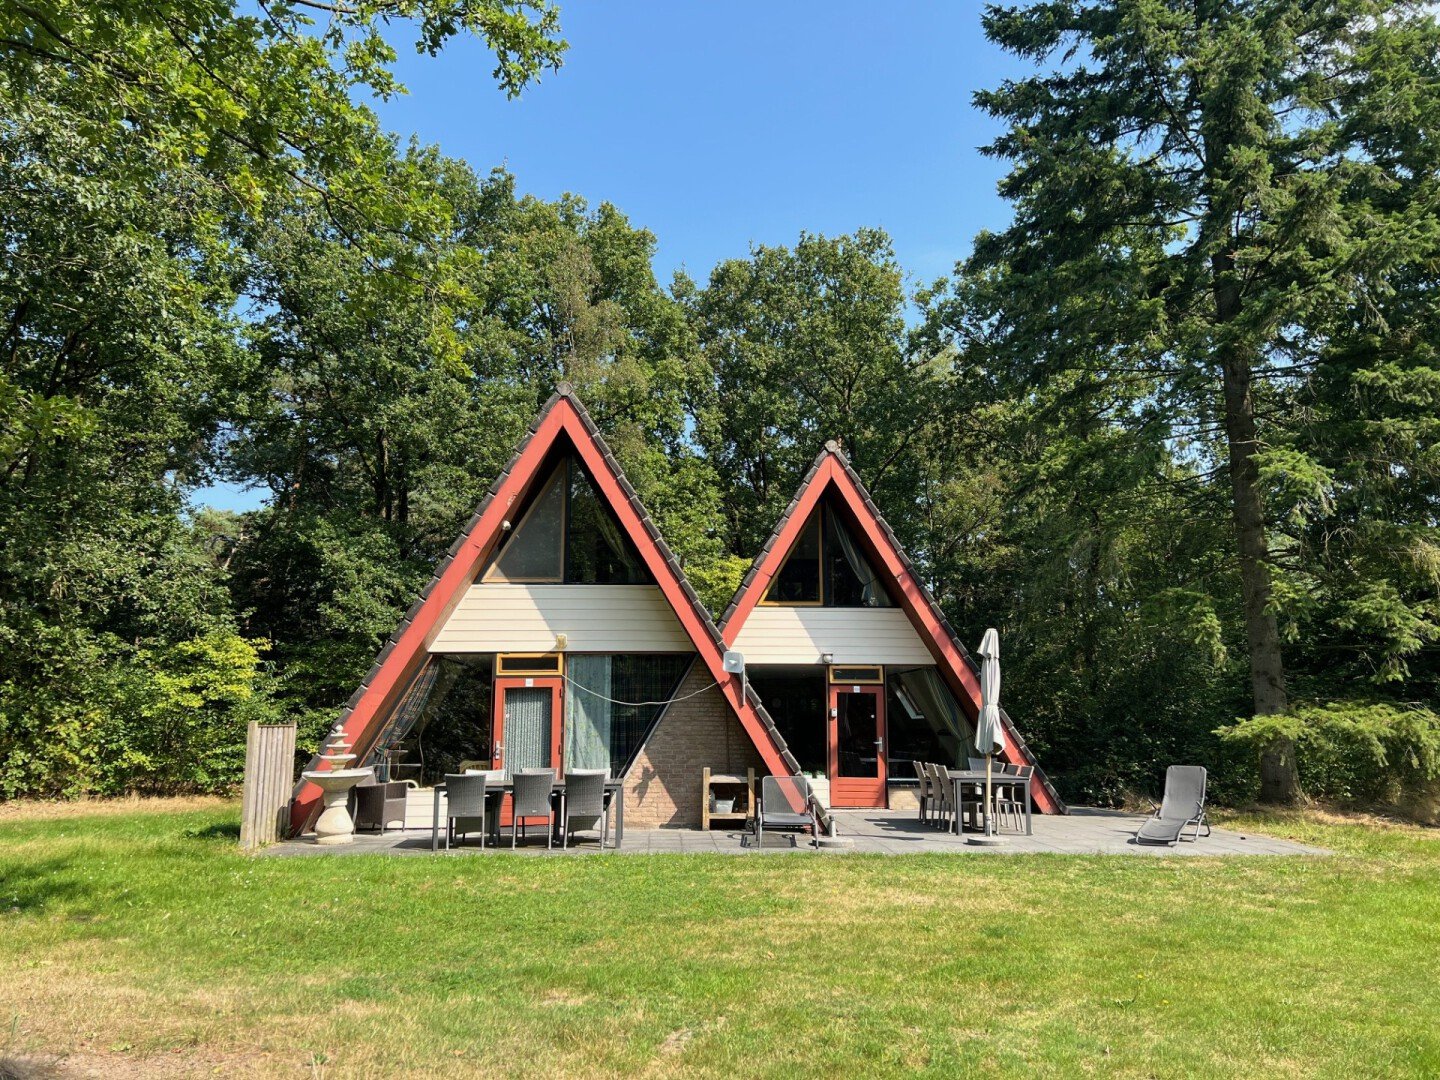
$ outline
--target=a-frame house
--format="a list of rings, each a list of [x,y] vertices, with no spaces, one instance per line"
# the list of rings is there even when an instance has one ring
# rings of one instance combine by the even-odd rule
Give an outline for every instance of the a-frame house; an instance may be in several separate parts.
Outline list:
[[[962,645],[838,445],[830,441],[816,459],[720,621],[724,645],[743,654],[750,679],[802,770],[828,781],[830,807],[900,807],[913,797],[914,759],[963,766],[973,754],[973,725],[981,703],[978,667]],[[1063,802],[1037,767],[1033,793],[1037,810],[1065,813]],[[1008,763],[1034,765],[1033,755],[1007,715]]]
[[[568,385],[562,383],[346,706],[339,722],[361,765],[385,763],[393,776],[412,776],[423,785],[455,769],[606,768],[624,783],[626,815],[634,826],[699,825],[702,770],[788,774],[798,770],[761,703],[740,675],[726,672],[718,629],[681,570],[589,416]],[[302,780],[292,801],[292,830],[303,830],[319,810],[319,788]]]

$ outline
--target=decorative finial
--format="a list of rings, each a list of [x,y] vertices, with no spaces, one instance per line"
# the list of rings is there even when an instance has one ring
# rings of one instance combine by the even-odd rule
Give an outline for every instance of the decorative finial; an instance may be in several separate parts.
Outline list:
[[[567,379],[558,383],[556,387],[556,393],[562,397],[571,397],[574,393],[574,387]]]
[[[834,454],[840,450],[840,443],[834,439],[830,439],[825,444],[825,449]]]

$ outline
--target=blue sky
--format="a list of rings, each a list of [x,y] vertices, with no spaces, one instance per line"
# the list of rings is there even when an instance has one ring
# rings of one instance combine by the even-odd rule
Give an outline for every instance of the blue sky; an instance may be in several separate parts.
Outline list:
[[[491,87],[489,55],[473,40],[454,44],[433,60],[404,49],[399,70],[410,95],[376,106],[387,127],[432,142],[481,170],[503,163],[516,175],[521,190],[549,198],[568,192],[614,203],[658,237],[657,269],[663,283],[680,265],[701,280],[720,259],[744,256],[752,243],[789,244],[804,230],[832,234],[877,225],[892,233],[902,264],[921,281],[949,271],[979,228],[1005,224],[1007,211],[993,191],[1003,169],[977,152],[998,130],[971,106],[971,94],[1023,69],[982,38],[976,0],[877,3],[854,0],[703,3],[686,0],[561,0],[562,22],[570,48],[563,68],[513,102]]]
[[[567,192],[614,204],[657,237],[656,272],[664,284],[680,266],[703,282],[717,261],[746,255],[752,244],[792,244],[802,231],[837,234],[875,225],[891,233],[900,262],[917,286],[949,271],[968,251],[978,229],[1003,227],[1009,214],[994,189],[1004,167],[978,151],[999,129],[971,105],[972,92],[1024,72],[1022,65],[983,40],[976,0],[904,0],[882,4],[857,0],[703,3],[693,0],[561,0],[563,33],[571,45],[563,68],[511,101],[489,79],[494,60],[477,41],[454,41],[437,58],[418,56],[404,43],[398,71],[409,95],[374,105],[386,126],[404,136],[416,135],[483,172],[502,164],[515,174],[520,190],[550,199]],[[199,493],[196,500],[240,510],[258,505],[258,496],[222,488]]]

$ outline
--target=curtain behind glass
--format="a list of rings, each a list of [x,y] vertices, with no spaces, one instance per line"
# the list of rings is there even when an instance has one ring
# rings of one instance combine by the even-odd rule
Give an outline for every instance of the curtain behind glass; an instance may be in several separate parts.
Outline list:
[[[607,699],[615,696],[612,692],[612,656],[573,654],[567,658],[567,671],[571,692],[566,695],[566,734],[564,760],[566,769],[611,769],[611,735],[613,706]]]
[[[511,776],[525,769],[551,767],[552,693],[549,688],[540,687],[528,688],[516,687],[506,690],[504,735],[505,741],[505,766]]]
[[[935,730],[942,744],[952,755],[954,764],[962,764],[967,755],[966,747],[973,745],[974,729],[951,693],[934,668],[926,667],[900,673],[896,676],[912,700]]]
[[[860,584],[863,605],[868,607],[893,606],[888,594],[878,581],[870,563],[854,542],[853,537],[834,512],[828,512],[827,517],[829,526],[828,531],[829,540],[837,546],[842,553],[846,563]]]

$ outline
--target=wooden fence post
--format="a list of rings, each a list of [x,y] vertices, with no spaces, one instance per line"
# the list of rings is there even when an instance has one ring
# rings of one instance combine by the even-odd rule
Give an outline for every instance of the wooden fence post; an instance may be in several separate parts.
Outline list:
[[[296,728],[294,724],[267,725],[251,722],[248,726],[242,801],[241,849],[249,850],[278,841],[288,825],[288,810],[294,779]]]

